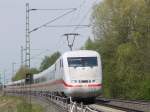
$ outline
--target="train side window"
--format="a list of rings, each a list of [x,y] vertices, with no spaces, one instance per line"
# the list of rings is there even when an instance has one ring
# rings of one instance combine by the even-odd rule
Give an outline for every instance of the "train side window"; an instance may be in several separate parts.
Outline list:
[[[36,84],[36,80],[34,80],[34,84]]]
[[[40,80],[40,82],[45,82],[46,80],[45,76],[44,78],[43,76]]]
[[[62,67],[63,69],[63,60],[61,60],[62,62],[61,61]]]
[[[56,63],[55,65],[55,72],[56,70]]]
[[[41,83],[42,82],[42,78],[39,78],[39,83]]]
[[[59,62],[57,62],[56,65],[56,72],[59,68]]]
[[[59,61],[60,63],[60,69],[61,67],[61,60]]]
[[[35,79],[35,83],[39,83],[39,79]]]

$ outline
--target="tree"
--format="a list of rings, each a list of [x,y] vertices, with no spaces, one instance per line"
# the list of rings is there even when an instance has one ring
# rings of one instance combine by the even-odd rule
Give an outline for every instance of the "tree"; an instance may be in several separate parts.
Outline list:
[[[17,71],[15,75],[12,79],[14,81],[18,80],[25,79],[27,73],[30,73],[32,75],[40,72],[35,68],[32,68],[30,69],[25,66],[21,66],[21,68]]]
[[[103,70],[104,95],[108,97],[117,97],[135,99],[150,99],[150,88],[149,84],[150,76],[150,38],[150,15],[149,11],[150,9],[149,5],[150,1],[148,0],[104,0],[99,4],[95,6],[93,11],[91,21],[93,25],[93,33],[96,38],[96,40],[92,42],[88,40],[84,47],[87,49],[93,49],[97,51],[101,54],[102,58]]]
[[[45,57],[42,62],[40,66],[40,70],[39,70],[35,68],[30,68],[30,69],[25,66],[21,66],[19,70],[17,71],[15,75],[12,79],[13,81],[20,80],[25,78],[27,73],[30,73],[32,75],[36,74],[46,69],[52,65],[60,56],[61,54],[58,52],[56,52],[50,56],[45,56]]]
[[[40,71],[42,71],[46,69],[52,65],[52,63],[53,65],[55,61],[59,58],[61,54],[58,52],[53,53],[51,56],[45,56],[45,57],[41,63],[40,67]]]

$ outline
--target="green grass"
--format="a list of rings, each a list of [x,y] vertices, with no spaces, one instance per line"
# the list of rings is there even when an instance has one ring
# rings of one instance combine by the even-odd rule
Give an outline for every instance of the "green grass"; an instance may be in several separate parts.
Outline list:
[[[32,105],[31,103],[31,105],[24,101],[24,102],[21,103],[17,105],[17,112],[43,112],[43,108],[40,106],[36,104]]]
[[[31,105],[28,103],[23,99],[19,97],[1,96],[0,99],[0,112],[43,112],[44,109],[43,109],[41,105],[35,104],[31,104]]]

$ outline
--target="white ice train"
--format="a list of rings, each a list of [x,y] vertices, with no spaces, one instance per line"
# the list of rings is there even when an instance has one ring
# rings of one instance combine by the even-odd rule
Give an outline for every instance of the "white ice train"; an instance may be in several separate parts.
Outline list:
[[[31,91],[35,92],[47,92],[56,93],[60,95],[64,95],[68,97],[79,98],[94,98],[100,95],[102,91],[102,73],[101,60],[100,56],[97,52],[89,50],[81,50],[77,51],[72,51],[64,53],[53,65],[44,71],[40,73],[36,74],[33,75],[33,82],[31,85]],[[5,90],[8,91],[21,91],[24,86],[25,80],[25,79],[17,81],[11,83],[6,86]],[[29,85],[26,85],[24,90],[28,90],[30,89]]]

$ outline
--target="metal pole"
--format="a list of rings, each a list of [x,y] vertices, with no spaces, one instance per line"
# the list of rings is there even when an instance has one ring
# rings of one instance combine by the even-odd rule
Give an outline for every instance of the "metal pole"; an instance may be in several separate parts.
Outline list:
[[[14,61],[12,64],[12,76],[13,76],[15,72],[15,68],[14,67],[16,63]]]
[[[81,102],[81,112],[83,112],[83,102]]]
[[[30,26],[29,21],[29,14],[30,10],[29,7],[29,3],[26,3],[26,50],[25,48],[26,52],[25,59],[25,64],[30,70],[30,33],[29,24]],[[27,89],[28,91],[27,95],[28,93],[28,97],[30,105],[30,112],[31,112],[32,108],[31,103],[31,83],[30,81],[28,85],[26,85],[30,88]]]
[[[31,83],[32,85],[31,77],[31,73],[30,76],[30,84],[29,82],[30,88],[29,93],[30,97],[29,95],[30,105],[30,111],[32,111],[31,98]]]
[[[24,50],[22,45],[21,48],[21,66],[23,66],[23,50]]]
[[[0,92],[2,89],[2,83],[1,76],[1,72],[0,74]]]
[[[30,10],[29,7],[29,3],[26,3],[26,47],[25,51],[26,50],[25,60],[25,64],[29,69],[30,67],[30,35],[29,22],[29,14]]]
[[[3,88],[5,88],[5,69],[4,71],[4,76],[3,79],[4,77],[3,81],[4,79],[3,84],[4,85]]]
[[[0,84],[2,84],[1,77],[1,72],[0,75]]]

